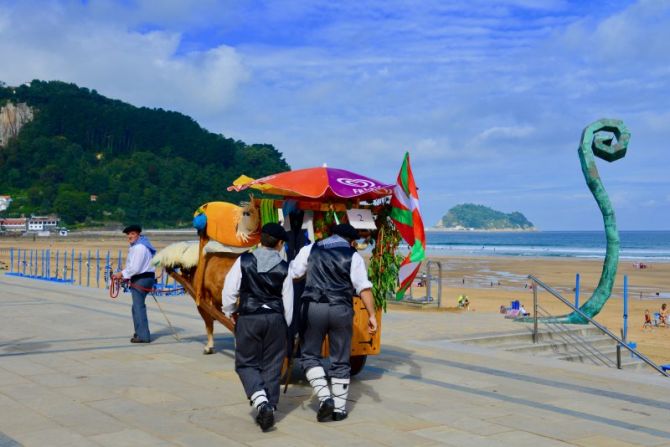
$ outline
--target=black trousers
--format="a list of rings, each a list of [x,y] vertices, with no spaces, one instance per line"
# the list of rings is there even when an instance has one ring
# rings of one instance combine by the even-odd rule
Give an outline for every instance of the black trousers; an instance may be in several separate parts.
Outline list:
[[[324,338],[328,334],[330,367],[327,376],[344,379],[350,377],[350,364],[353,316],[354,310],[348,305],[336,305],[332,306],[327,303],[310,302],[306,319],[303,323],[305,327],[302,344],[301,367],[305,371],[318,366],[324,366],[321,362],[321,349]]]
[[[265,389],[267,394],[269,403],[276,407],[279,399],[281,370],[284,359],[287,354],[287,326],[283,315],[279,313],[262,313],[258,314],[240,315],[237,322],[235,332],[236,345],[235,358],[235,369],[242,382],[246,394],[249,399],[255,392]]]

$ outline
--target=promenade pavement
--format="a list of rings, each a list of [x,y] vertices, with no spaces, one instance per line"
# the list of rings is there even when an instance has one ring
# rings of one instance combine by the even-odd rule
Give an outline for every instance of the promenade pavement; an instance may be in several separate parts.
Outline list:
[[[461,336],[519,328],[498,315],[470,313],[420,312],[392,308],[382,319],[382,354],[369,357],[365,368],[351,383],[348,420],[318,424],[315,418],[316,402],[304,380],[291,385],[280,401],[276,429],[263,434],[253,422],[252,412],[234,370],[232,334],[217,324],[216,353],[207,357],[201,354],[205,342],[204,327],[189,296],[159,297],[160,303],[182,340],[178,342],[151,297],[146,300],[154,342],[148,345],[129,344],[132,328],[129,293],[110,300],[105,291],[0,275],[0,446],[315,446],[436,446],[670,446],[670,379],[645,371],[622,371],[492,350],[456,342]]]

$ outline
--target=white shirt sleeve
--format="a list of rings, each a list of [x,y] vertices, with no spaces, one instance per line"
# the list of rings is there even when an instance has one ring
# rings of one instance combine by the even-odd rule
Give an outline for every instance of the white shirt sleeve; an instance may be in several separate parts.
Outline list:
[[[308,266],[308,262],[307,262],[313,246],[313,244],[311,244],[302,248],[294,259],[290,264],[289,269],[289,276],[293,279],[301,278],[305,275]]]
[[[225,315],[230,318],[233,312],[235,312],[237,308],[237,300],[238,300],[242,274],[240,258],[238,257],[224,279],[224,286],[222,292],[222,310]]]
[[[121,272],[124,279],[129,279],[135,275],[146,272],[153,272],[154,270],[150,263],[152,257],[151,253],[147,247],[141,244],[135,244],[129,248],[125,267]]]
[[[293,289],[293,280],[289,272],[285,279],[282,290],[282,296],[284,311],[284,316],[287,324],[289,327],[292,321],[293,311],[294,290]]]
[[[358,295],[360,295],[361,291],[367,289],[372,289],[372,284],[369,280],[367,274],[367,270],[364,259],[362,257],[359,253],[355,252],[351,260],[350,278]]]

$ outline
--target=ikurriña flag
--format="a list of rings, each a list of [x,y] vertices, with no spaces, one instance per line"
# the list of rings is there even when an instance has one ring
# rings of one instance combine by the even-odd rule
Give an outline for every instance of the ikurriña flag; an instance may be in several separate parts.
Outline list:
[[[397,178],[397,183],[394,188],[391,201],[392,207],[390,217],[404,240],[410,246],[410,251],[400,266],[398,277],[400,285],[396,295],[397,300],[402,299],[406,291],[417,274],[419,270],[421,263],[425,258],[425,251],[426,241],[423,222],[420,213],[418,193],[410,165],[409,153],[406,152],[402,166]]]

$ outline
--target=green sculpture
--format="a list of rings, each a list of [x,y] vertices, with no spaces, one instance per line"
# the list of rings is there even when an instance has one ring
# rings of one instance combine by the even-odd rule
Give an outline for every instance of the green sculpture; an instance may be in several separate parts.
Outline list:
[[[607,243],[605,260],[598,285],[589,299],[584,302],[580,309],[583,313],[592,318],[598,314],[610,297],[616,275],[619,257],[620,240],[617,228],[614,210],[599,175],[595,162],[594,155],[607,161],[612,162],[625,156],[630,136],[629,131],[621,120],[601,119],[587,126],[582,133],[581,144],[578,150],[581,166],[586,182],[598,205],[603,216]],[[554,322],[573,324],[587,324],[587,319],[575,312],[567,315],[549,318]],[[617,138],[615,144],[611,134]]]

